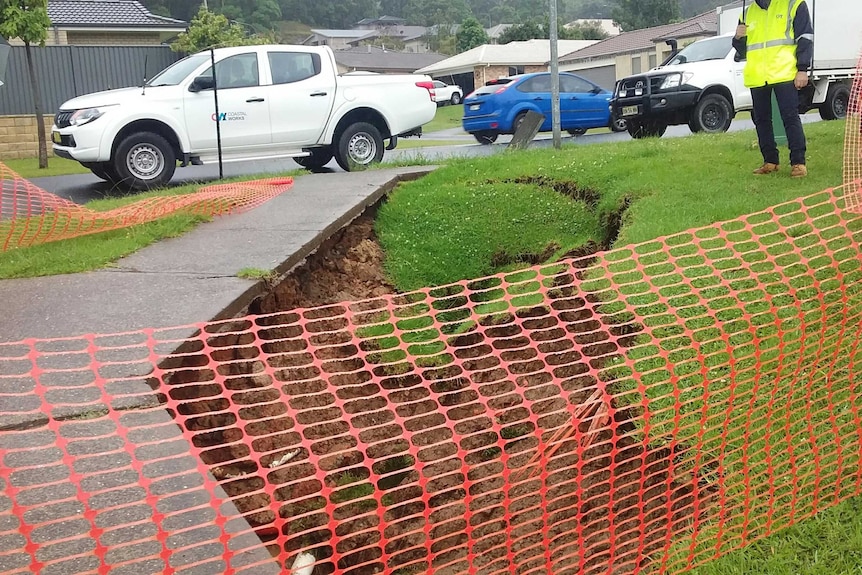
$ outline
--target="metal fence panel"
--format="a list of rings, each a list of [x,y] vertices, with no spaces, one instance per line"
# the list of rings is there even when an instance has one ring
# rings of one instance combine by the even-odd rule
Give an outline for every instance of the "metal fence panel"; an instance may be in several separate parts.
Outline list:
[[[43,110],[47,113],[55,113],[66,100],[79,95],[105,90],[140,85],[144,76],[144,59],[149,77],[182,57],[165,46],[47,46],[42,48],[32,48],[33,59],[42,95]],[[24,47],[12,47],[4,86],[0,87],[0,115],[33,114],[33,102]]]

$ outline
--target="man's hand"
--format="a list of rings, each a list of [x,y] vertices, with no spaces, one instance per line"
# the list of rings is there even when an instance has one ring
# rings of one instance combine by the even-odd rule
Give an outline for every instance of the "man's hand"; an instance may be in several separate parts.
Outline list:
[[[735,36],[738,40],[739,39],[746,36],[747,34],[747,26],[743,24],[739,24],[737,27]]]
[[[809,83],[809,78],[807,72],[802,71],[798,71],[796,76],[794,80],[794,86],[799,90],[805,88]]]

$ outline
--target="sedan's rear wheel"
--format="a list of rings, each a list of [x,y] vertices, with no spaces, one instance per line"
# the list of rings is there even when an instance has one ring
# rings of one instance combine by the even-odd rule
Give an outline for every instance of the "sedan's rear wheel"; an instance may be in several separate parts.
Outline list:
[[[472,134],[477,142],[483,145],[491,145],[497,140],[498,136],[497,132],[477,132]]]

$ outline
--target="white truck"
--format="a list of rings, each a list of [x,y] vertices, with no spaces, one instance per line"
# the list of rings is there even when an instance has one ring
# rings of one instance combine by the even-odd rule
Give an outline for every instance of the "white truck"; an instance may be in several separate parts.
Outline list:
[[[644,74],[630,76],[617,80],[611,105],[612,117],[626,119],[629,133],[636,138],[662,136],[669,125],[687,124],[693,132],[725,132],[738,112],[752,110],[751,91],[743,85],[744,60],[740,62],[731,40],[743,9],[718,10],[719,26],[717,36],[693,42],[660,65]],[[809,87],[800,92],[800,114],[817,108],[825,120],[840,119],[846,116],[852,82],[862,47],[862,10],[857,6],[850,8],[848,0],[808,0],[814,27],[814,58]]]
[[[82,95],[64,103],[56,115],[52,132],[52,144],[55,155],[77,161],[105,180],[140,190],[161,186],[173,177],[178,162],[183,166],[217,162],[220,154],[224,162],[290,157],[306,168],[322,167],[334,158],[347,171],[381,161],[384,151],[384,140],[390,140],[387,149],[395,147],[398,137],[421,135],[422,126],[434,118],[436,110],[431,77],[420,75],[338,75],[333,52],[329,47],[274,45],[221,48],[190,55],[169,66],[141,86]],[[216,61],[214,77],[210,58]]]
[[[435,100],[436,100],[438,106],[443,106],[447,104],[456,105],[460,104],[463,100],[463,91],[460,86],[454,85],[449,85],[439,80],[433,80]]]

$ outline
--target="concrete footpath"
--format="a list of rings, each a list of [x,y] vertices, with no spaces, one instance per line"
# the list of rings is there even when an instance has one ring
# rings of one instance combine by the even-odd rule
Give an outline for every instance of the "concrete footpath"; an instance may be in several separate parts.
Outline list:
[[[434,167],[414,167],[346,173],[309,174],[297,177],[292,188],[251,211],[217,218],[180,237],[161,241],[120,260],[111,268],[93,272],[37,278],[0,280],[0,341],[16,341],[26,338],[64,337],[89,333],[112,333],[229,318],[243,309],[260,292],[259,281],[238,278],[237,273],[244,268],[257,268],[285,273],[303,261],[324,240],[354,219],[401,181],[417,178],[431,171]]]
[[[106,571],[94,555],[96,529],[81,516],[88,505],[104,535],[100,540],[112,573],[142,575],[164,573],[168,564],[184,575],[226,572],[228,548],[237,574],[275,575],[281,571],[220,488],[211,493],[204,488],[200,464],[168,410],[151,408],[152,391],[143,373],[120,374],[141,379],[123,381],[123,392],[137,399],[124,403],[122,421],[128,427],[118,448],[117,422],[99,415],[108,411],[93,383],[63,381],[62,401],[68,406],[55,427],[72,420],[77,439],[74,456],[68,440],[50,428],[38,403],[52,401],[49,393],[40,398],[28,392],[35,384],[31,377],[0,378],[0,454],[8,454],[0,459],[0,573],[24,573],[39,560],[51,563],[42,573],[72,574],[88,570]],[[72,275],[0,281],[0,342],[157,328],[228,318],[242,312],[261,289],[260,282],[235,276],[243,267],[289,272],[339,229],[345,226],[399,183],[429,173],[433,166],[351,173],[311,174],[298,177],[291,189],[251,211],[217,218],[181,237],[162,241],[123,259],[110,269]],[[28,551],[23,529],[15,525],[13,492],[34,533],[40,534],[36,552]],[[215,507],[228,519],[224,537],[213,523]],[[80,369],[73,354],[65,357],[54,368]],[[84,469],[82,456],[98,454],[98,467]],[[82,488],[80,492],[67,480],[73,464]],[[131,451],[135,451],[143,476],[132,470]],[[17,370],[14,360],[6,368],[0,355],[0,376],[7,369]],[[155,521],[156,509],[163,519]]]

